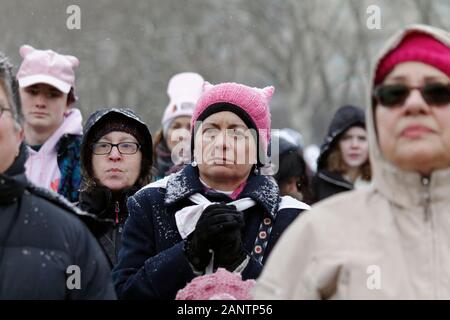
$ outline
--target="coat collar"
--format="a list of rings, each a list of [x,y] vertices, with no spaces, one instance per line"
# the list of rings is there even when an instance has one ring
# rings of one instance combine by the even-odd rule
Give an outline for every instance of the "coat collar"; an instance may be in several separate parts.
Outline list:
[[[0,174],[0,203],[6,203],[15,202],[23,193],[28,183],[25,173],[25,163],[28,155],[26,145],[22,143],[19,150],[19,154],[16,158],[11,166],[5,172]]]
[[[280,200],[279,190],[277,185],[273,178],[267,176],[251,174],[244,189],[237,199],[248,197],[254,200],[263,207],[268,214],[273,218],[275,218],[278,208]],[[182,170],[170,177],[167,182],[166,193],[164,201],[166,205],[170,205],[182,200],[198,192],[204,194],[204,187],[199,178],[198,169],[188,165]]]
[[[28,182],[24,173],[13,176],[9,176],[5,174],[0,174],[0,204],[4,204],[11,203],[17,201],[21,197],[24,192]]]
[[[425,206],[426,198],[429,195],[431,203],[448,203],[449,199],[448,195],[450,191],[450,168],[434,171],[428,179],[423,177],[418,173],[404,171],[385,161],[379,164],[376,168],[374,179],[374,185],[376,190],[394,203],[406,208],[421,207]]]
[[[190,196],[195,193],[203,191],[203,186],[199,179],[198,173],[198,169],[188,165],[182,170],[170,176],[167,182],[165,199],[164,200],[165,204],[170,205],[175,203]]]
[[[275,218],[278,210],[279,204],[281,200],[278,186],[274,179],[271,177],[263,175],[251,175],[249,178],[245,187],[239,198],[249,197],[259,203],[272,218]]]
[[[317,175],[319,178],[327,182],[337,186],[351,190],[353,189],[353,184],[343,178],[342,175],[336,172],[331,172],[327,170],[320,170]]]

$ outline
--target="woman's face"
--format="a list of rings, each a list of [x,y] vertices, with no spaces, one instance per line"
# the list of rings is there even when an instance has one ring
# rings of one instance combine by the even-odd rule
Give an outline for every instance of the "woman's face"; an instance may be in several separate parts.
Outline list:
[[[176,145],[180,142],[190,144],[190,131],[191,127],[190,125],[191,117],[187,116],[181,116],[174,119],[171,124],[167,132],[166,142],[169,150],[173,150]]]
[[[20,145],[23,139],[23,132],[18,125],[14,119],[11,107],[8,102],[8,100],[2,85],[0,85],[0,106],[3,110],[0,116],[0,173],[4,173],[13,163],[19,151]]]
[[[135,184],[139,177],[141,171],[142,155],[141,151],[139,148],[135,154],[121,154],[118,149],[118,147],[113,147],[109,153],[102,155],[95,154],[95,148],[93,148],[92,161],[93,172],[96,179],[104,186],[115,192],[131,187]],[[122,152],[130,153],[127,150],[135,151],[132,150],[137,142],[136,138],[134,136],[124,132],[118,131],[113,131],[101,137],[97,143],[99,152],[97,153],[104,153],[103,150],[109,151],[108,144],[122,144],[120,147]]]
[[[239,181],[247,177],[256,161],[256,142],[254,137],[243,120],[233,113],[228,111],[224,111],[213,114],[205,119],[199,127],[196,133],[195,141],[194,156],[195,160],[198,164],[200,174],[214,180],[223,179]]]
[[[368,143],[366,135],[366,129],[359,127],[355,126],[348,129],[342,136],[339,141],[339,146],[343,160],[348,167],[353,168],[359,168],[367,161],[368,157]]]
[[[419,90],[413,89],[402,105],[389,108],[378,103],[375,110],[375,114],[379,146],[384,157],[398,167],[404,170],[419,172],[427,176],[434,170],[450,167],[450,104],[441,106],[429,105],[424,99]],[[439,70],[429,65],[418,62],[407,62],[397,65],[384,81],[382,85],[403,84],[409,87],[422,87],[427,84],[434,83],[450,84],[450,80],[448,76]]]

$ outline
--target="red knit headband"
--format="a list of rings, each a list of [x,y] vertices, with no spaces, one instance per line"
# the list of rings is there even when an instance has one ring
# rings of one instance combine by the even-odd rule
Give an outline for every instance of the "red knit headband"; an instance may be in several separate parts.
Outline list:
[[[397,65],[404,62],[413,61],[421,62],[432,66],[443,72],[450,77],[450,48],[430,35],[422,32],[415,32],[405,36],[398,46],[389,52],[380,62],[376,71],[375,84],[380,84],[385,78],[395,67]]]

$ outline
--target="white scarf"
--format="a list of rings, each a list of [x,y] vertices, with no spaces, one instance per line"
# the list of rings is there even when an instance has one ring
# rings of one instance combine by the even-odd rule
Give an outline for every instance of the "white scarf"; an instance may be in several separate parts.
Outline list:
[[[182,238],[186,239],[188,235],[194,231],[197,223],[201,216],[204,210],[209,206],[216,203],[210,201],[205,197],[199,193],[197,193],[190,196],[189,199],[196,204],[191,206],[186,207],[180,210],[175,213],[176,224],[179,232]],[[256,205],[256,202],[250,198],[247,197],[227,203],[227,205],[234,205],[238,211],[244,211],[252,206]]]

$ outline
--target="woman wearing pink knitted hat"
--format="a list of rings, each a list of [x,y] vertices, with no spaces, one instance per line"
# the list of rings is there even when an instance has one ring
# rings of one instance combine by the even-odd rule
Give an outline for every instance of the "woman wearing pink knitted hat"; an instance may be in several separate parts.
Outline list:
[[[174,299],[177,292],[196,276],[215,272],[219,268],[241,273],[244,280],[257,278],[271,250],[286,227],[308,206],[290,197],[281,197],[276,182],[270,177],[260,175],[258,169],[263,163],[256,154],[266,154],[270,129],[269,102],[274,91],[273,87],[258,89],[235,83],[224,83],[213,86],[208,84],[196,105],[191,122],[193,162],[180,171],[145,187],[128,200],[129,216],[123,232],[123,245],[119,254],[119,262],[112,272],[118,294],[122,299],[145,298]]]
[[[82,119],[81,112],[72,106],[77,99],[75,92],[75,75],[74,70],[79,64],[78,59],[73,56],[59,54],[51,50],[38,50],[28,45],[23,45],[20,49],[20,54],[23,59],[17,74],[24,116],[25,139],[29,147],[29,157],[26,163],[26,173],[28,178],[39,187],[47,188],[59,193],[72,202],[78,201],[78,191],[81,180],[79,156],[80,152],[82,129]]]
[[[273,252],[264,271],[255,288],[255,298],[260,299],[450,299],[450,213],[450,33],[428,26],[414,25],[398,33],[387,43],[375,65],[370,80],[371,86],[366,113],[366,120],[370,149],[370,159],[373,171],[373,185],[369,188],[347,192],[324,201],[313,207],[310,213],[293,223]]]
[[[170,101],[166,108],[161,122],[162,128],[156,133],[154,143],[155,167],[156,171],[154,175],[156,180],[158,180],[170,174],[181,170],[185,165],[189,163],[190,147],[190,122],[196,103],[202,92],[204,80],[199,74],[190,72],[183,72],[175,75],[170,79],[167,90]]]

